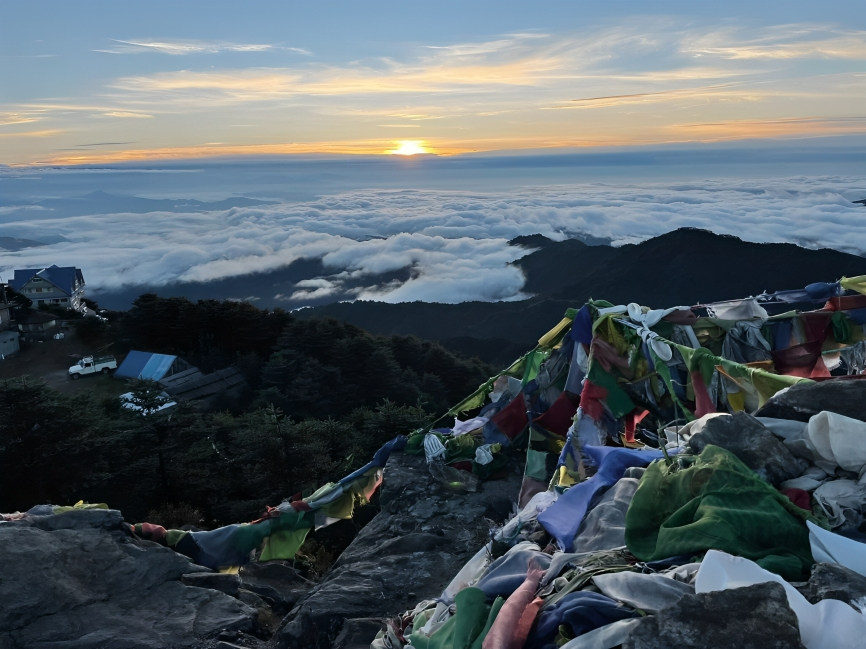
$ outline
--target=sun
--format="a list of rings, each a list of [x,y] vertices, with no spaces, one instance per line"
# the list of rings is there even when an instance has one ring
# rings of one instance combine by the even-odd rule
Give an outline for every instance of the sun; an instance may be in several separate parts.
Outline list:
[[[401,155],[408,156],[428,153],[428,150],[424,146],[424,140],[402,140],[397,142],[398,147],[394,149],[387,151],[387,153],[395,155]]]

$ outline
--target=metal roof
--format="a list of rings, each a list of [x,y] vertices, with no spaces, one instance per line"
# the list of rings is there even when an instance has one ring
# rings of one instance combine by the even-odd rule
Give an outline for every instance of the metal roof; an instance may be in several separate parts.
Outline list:
[[[27,269],[15,270],[14,276],[10,283],[13,290],[17,291],[35,276],[38,276],[43,279],[54,285],[69,295],[73,294],[75,290],[75,282],[76,278],[82,286],[84,283],[83,275],[80,269],[73,267],[60,267],[53,265],[49,267],[41,269]]]
[[[133,350],[126,357],[115,373],[114,377],[150,379],[158,381],[168,373],[177,358],[176,356],[137,351]]]
[[[167,391],[172,397],[187,400],[192,400],[206,397],[245,384],[246,379],[237,367],[232,366],[206,375],[202,373],[196,368],[175,374],[160,381]]]
[[[47,312],[43,312],[33,309],[28,309],[18,313],[15,320],[16,324],[41,324],[51,322],[57,320],[57,315]]]

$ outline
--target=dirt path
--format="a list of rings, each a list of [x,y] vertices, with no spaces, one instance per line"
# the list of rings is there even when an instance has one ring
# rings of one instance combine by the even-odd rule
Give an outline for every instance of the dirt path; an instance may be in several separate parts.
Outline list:
[[[92,354],[100,345],[88,345],[78,339],[73,330],[66,330],[64,339],[41,342],[21,343],[21,351],[15,357],[0,361],[0,380],[19,377],[25,375],[42,378],[52,388],[62,393],[69,394],[91,389],[96,389],[107,394],[119,394],[125,391],[125,382],[115,381],[109,376],[94,376],[73,380],[68,377],[68,368],[77,362],[80,356]]]

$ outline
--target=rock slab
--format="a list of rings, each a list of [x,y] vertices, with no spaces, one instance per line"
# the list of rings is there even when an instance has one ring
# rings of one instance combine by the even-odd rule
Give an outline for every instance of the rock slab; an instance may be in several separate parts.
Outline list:
[[[203,572],[199,573],[185,574],[181,577],[181,583],[186,586],[213,589],[224,593],[232,597],[238,597],[241,581],[240,577],[235,574],[226,574],[218,573]]]
[[[283,621],[284,625],[275,639],[279,649],[366,649],[380,627],[381,619],[393,617],[415,606],[419,600],[438,597],[463,566],[489,539],[490,521],[500,522],[512,509],[512,497],[519,493],[521,477],[518,472],[506,479],[484,482],[477,493],[452,492],[430,475],[423,457],[392,453],[385,470],[380,512],[358,535],[318,586],[301,599]]]
[[[773,397],[754,414],[759,417],[768,417],[808,422],[811,417],[822,411],[834,412],[841,415],[866,422],[866,379],[837,378],[816,383],[799,383]]]
[[[799,589],[809,602],[814,604],[823,599],[833,599],[842,601],[855,607],[862,611],[866,608],[866,577],[838,564],[819,563],[814,566],[809,582],[804,587]]]
[[[200,638],[227,628],[251,629],[257,612],[241,602],[215,590],[187,587],[180,582],[183,575],[206,571],[170,549],[148,542],[136,542],[124,532],[120,513],[112,510],[85,510],[0,524],[0,647],[70,649],[100,649],[118,647],[129,649],[156,649],[193,644]]]
[[[662,610],[655,616],[643,618],[623,644],[623,649],[703,649],[711,647],[715,649],[803,649],[795,613],[790,609],[783,585],[772,582],[729,590],[685,596],[675,605]]]
[[[314,584],[306,579],[286,561],[272,561],[261,563],[253,562],[241,568],[240,575],[242,588],[255,594],[267,602],[274,611],[279,613],[281,617],[290,611],[301,597],[311,589]]]
[[[793,456],[788,447],[763,425],[752,416],[744,412],[738,412],[730,416],[718,416],[707,419],[701,431],[691,436],[688,443],[691,450],[696,454],[700,454],[707,445],[715,445],[732,453],[745,464],[772,485],[776,486],[785,481],[801,476],[808,466],[806,462]]]

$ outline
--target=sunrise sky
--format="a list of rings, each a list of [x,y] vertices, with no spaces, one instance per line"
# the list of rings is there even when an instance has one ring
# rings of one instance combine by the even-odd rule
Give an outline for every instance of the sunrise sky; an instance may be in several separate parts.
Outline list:
[[[273,153],[455,154],[472,152],[864,134],[866,130],[866,8],[861,0],[844,1],[608,2],[549,1],[321,2],[43,2],[0,2],[0,164],[99,163]]]

